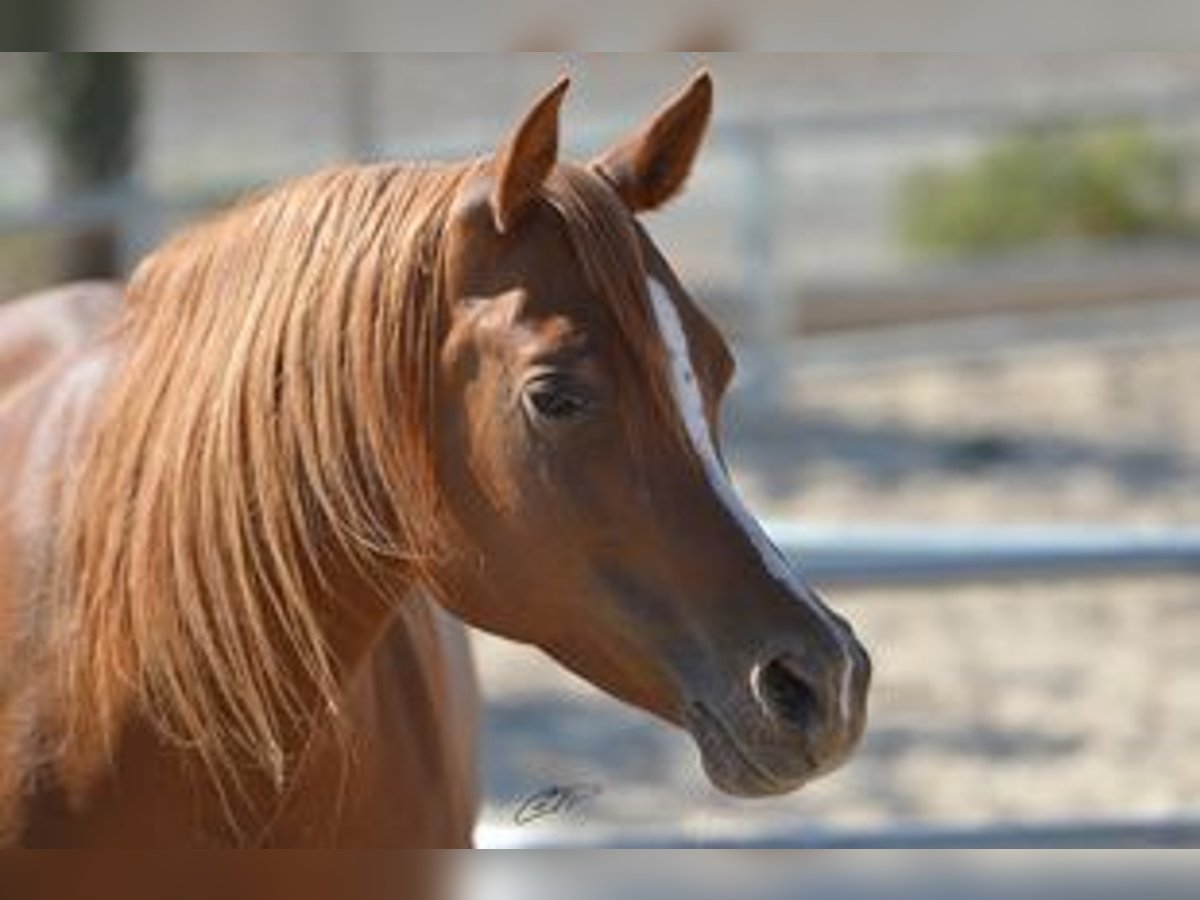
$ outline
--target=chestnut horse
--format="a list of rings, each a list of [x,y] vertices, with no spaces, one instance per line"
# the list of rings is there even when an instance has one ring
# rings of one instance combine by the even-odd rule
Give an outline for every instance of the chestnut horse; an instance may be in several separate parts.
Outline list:
[[[712,782],[734,795],[761,796],[791,791],[842,763],[863,731],[870,662],[851,631],[783,560],[730,488],[715,437],[719,404],[734,369],[729,350],[635,218],[675,197],[690,171],[711,117],[712,83],[704,74],[632,135],[587,165],[558,161],[558,121],[565,79],[540,99],[494,156],[458,164],[352,166],[327,171],[280,186],[168,242],[136,270],[114,328],[20,386],[0,412],[0,777],[0,842],[17,846],[468,846],[475,810],[473,691],[462,675],[461,635],[443,615],[540,648],[612,695],[690,731]]]

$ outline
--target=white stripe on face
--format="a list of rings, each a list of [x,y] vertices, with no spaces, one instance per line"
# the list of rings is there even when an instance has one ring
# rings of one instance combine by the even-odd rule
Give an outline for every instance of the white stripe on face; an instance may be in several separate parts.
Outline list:
[[[728,477],[716,450],[705,409],[703,396],[692,361],[689,342],[676,305],[666,288],[654,278],[648,278],[649,293],[657,323],[668,353],[674,396],[691,445],[701,462],[712,488],[759,554],[765,567],[774,579],[788,588],[795,598],[809,607],[835,638],[843,654],[839,700],[840,712],[845,720],[850,718],[851,683],[854,672],[854,659],[844,627],[838,623],[766,534],[758,522],[745,506]]]

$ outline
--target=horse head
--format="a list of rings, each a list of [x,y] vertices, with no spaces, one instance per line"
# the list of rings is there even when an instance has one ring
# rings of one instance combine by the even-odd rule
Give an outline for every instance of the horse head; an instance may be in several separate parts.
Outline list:
[[[694,301],[637,218],[671,201],[682,190],[707,131],[712,109],[713,83],[704,73],[641,127],[587,165],[559,160],[559,111],[568,84],[562,80],[538,101],[492,159],[462,184],[449,217],[441,265],[448,305],[439,360],[436,457],[448,509],[462,533],[462,547],[439,564],[440,599],[457,615],[481,628],[534,645],[612,695],[688,729],[698,743],[706,770],[717,787],[738,795],[769,795],[791,790],[843,762],[862,734],[871,664],[848,624],[828,608],[766,536],[731,486],[717,438],[720,406],[735,369],[731,351],[719,331]]]

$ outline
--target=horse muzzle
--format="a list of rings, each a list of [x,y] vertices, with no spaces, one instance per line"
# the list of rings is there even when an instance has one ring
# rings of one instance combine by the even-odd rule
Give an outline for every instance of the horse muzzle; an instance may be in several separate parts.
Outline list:
[[[752,666],[743,686],[720,702],[696,698],[685,706],[683,722],[699,748],[704,768],[713,785],[727,794],[744,797],[762,797],[789,793],[841,766],[857,746],[865,729],[866,703],[872,667],[867,653],[856,642],[843,670],[830,677],[818,678],[800,657],[785,653],[770,656]]]

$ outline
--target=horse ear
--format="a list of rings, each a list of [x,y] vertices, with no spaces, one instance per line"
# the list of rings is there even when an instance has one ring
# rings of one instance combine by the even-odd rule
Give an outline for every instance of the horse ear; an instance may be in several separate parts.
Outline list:
[[[557,162],[559,143],[559,117],[562,100],[569,85],[569,78],[563,77],[536,102],[514,133],[495,155],[495,182],[489,199],[496,228],[502,233],[508,232],[528,204],[536,195]]]
[[[634,212],[648,211],[662,206],[681,190],[691,170],[708,128],[713,107],[713,82],[708,72],[701,72],[686,89],[669,102],[645,125],[593,161],[593,167],[606,177]]]

